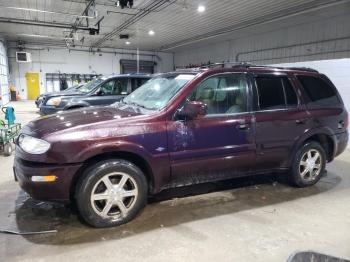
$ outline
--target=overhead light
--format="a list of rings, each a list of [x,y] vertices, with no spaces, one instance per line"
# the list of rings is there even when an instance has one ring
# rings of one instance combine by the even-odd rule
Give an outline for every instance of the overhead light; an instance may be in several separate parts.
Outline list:
[[[155,33],[153,30],[151,30],[147,33],[152,36],[156,34]]]
[[[207,8],[203,5],[199,5],[197,11],[201,13],[205,11],[206,9]]]
[[[126,45],[130,45],[132,43],[128,41],[125,42]]]
[[[67,37],[51,36],[44,35],[28,34],[17,34],[17,36],[31,37],[42,38],[58,39],[75,39],[72,37]]]
[[[15,7],[7,6],[3,6],[1,5],[0,7],[3,8],[15,10],[26,11],[33,12],[44,13],[53,14],[64,15],[77,17],[90,19],[94,19],[97,17],[91,16],[83,15],[68,13],[57,12],[51,11],[42,10],[30,8]]]

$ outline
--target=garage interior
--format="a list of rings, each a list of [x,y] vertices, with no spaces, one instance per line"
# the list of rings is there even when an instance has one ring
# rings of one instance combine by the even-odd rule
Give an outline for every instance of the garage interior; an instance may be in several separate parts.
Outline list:
[[[23,126],[40,116],[33,101],[41,94],[60,91],[63,83],[69,88],[78,82],[85,83],[100,75],[144,73],[154,74],[204,66],[215,63],[232,62],[283,67],[306,67],[315,69],[328,76],[337,88],[347,109],[350,111],[350,0],[344,0],[209,0],[142,0],[126,1],[129,6],[122,7],[124,1],[98,0],[0,0],[0,107],[14,106],[17,122]],[[0,261],[62,261],[66,259],[81,261],[214,261],[287,261],[296,251],[312,251],[350,260],[350,178],[347,173],[350,166],[350,147],[327,166],[327,172],[316,185],[308,188],[292,188],[281,177],[271,174],[169,189],[149,198],[147,207],[131,222],[114,228],[99,229],[91,228],[81,221],[74,206],[35,200],[29,197],[14,180],[13,168],[14,156],[7,157],[0,155],[1,174],[0,183]],[[28,235],[8,234],[5,231],[26,232],[39,232],[55,229],[54,233]],[[25,61],[19,61],[18,53],[26,53]]]

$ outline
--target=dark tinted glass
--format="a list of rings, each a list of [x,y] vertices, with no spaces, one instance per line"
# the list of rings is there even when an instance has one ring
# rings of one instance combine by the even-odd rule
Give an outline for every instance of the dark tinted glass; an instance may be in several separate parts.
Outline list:
[[[126,78],[119,78],[115,79],[115,90],[114,94],[117,95],[124,95],[128,94],[128,89],[127,91],[128,85],[128,79]]]
[[[321,78],[309,76],[299,76],[296,78],[298,78],[304,88],[304,89],[311,101],[312,102],[308,104],[315,105],[323,105],[321,106],[335,105],[340,103],[337,94],[335,90],[331,85]]]
[[[150,79],[142,78],[133,78],[135,79],[131,79],[131,83],[132,91],[136,90],[139,87],[148,81]]]
[[[284,108],[286,107],[285,102],[283,87],[282,83],[281,78],[275,77],[257,77],[256,80],[257,85],[258,101],[260,110],[285,109]]]
[[[298,105],[298,101],[297,96],[294,89],[291,84],[289,80],[287,78],[283,78],[282,80],[283,82],[286,98],[287,102],[287,106],[290,107],[296,107]]]

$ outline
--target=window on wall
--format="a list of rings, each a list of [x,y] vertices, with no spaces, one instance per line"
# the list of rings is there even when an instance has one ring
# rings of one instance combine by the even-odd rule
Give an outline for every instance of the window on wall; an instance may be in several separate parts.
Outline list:
[[[258,99],[257,104],[258,102],[257,108],[261,110],[273,110],[291,108],[298,106],[298,101],[297,96],[293,87],[287,77],[272,77],[267,76],[267,77],[256,77],[257,95]]]
[[[246,78],[244,74],[224,74],[222,75],[214,76],[205,80],[197,86],[197,88],[192,93],[189,98],[190,101],[201,101],[207,105],[207,111],[208,115],[223,114],[233,114],[238,113],[247,112],[247,99],[246,95],[247,89],[247,82]]]
[[[9,85],[8,82],[8,67],[6,50],[5,46],[1,40],[0,42],[0,94],[1,98],[0,101],[0,105],[4,105],[8,103],[10,99]]]
[[[316,105],[323,106],[336,105],[340,104],[340,101],[337,95],[337,93],[333,86],[332,87],[329,83],[322,79],[317,77],[307,76],[298,76],[297,78],[301,83],[304,89],[310,100],[309,106],[310,105]]]

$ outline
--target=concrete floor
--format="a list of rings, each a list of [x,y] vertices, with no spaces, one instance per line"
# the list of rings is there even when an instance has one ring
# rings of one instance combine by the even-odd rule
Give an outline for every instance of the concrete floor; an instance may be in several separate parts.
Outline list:
[[[327,175],[314,187],[302,189],[291,188],[273,176],[239,179],[216,183],[211,183],[167,191],[150,200],[150,204],[145,209],[135,220],[126,225],[109,229],[93,229],[80,222],[74,209],[57,204],[51,204],[35,201],[27,197],[13,180],[12,167],[13,157],[0,157],[0,229],[13,229],[21,231],[31,231],[57,229],[58,233],[30,236],[0,234],[0,261],[162,261],[285,261],[295,251],[311,250],[350,259],[350,179],[349,175],[350,165],[350,151],[347,151],[329,165]],[[38,116],[33,102],[14,102],[18,122],[25,123]]]

